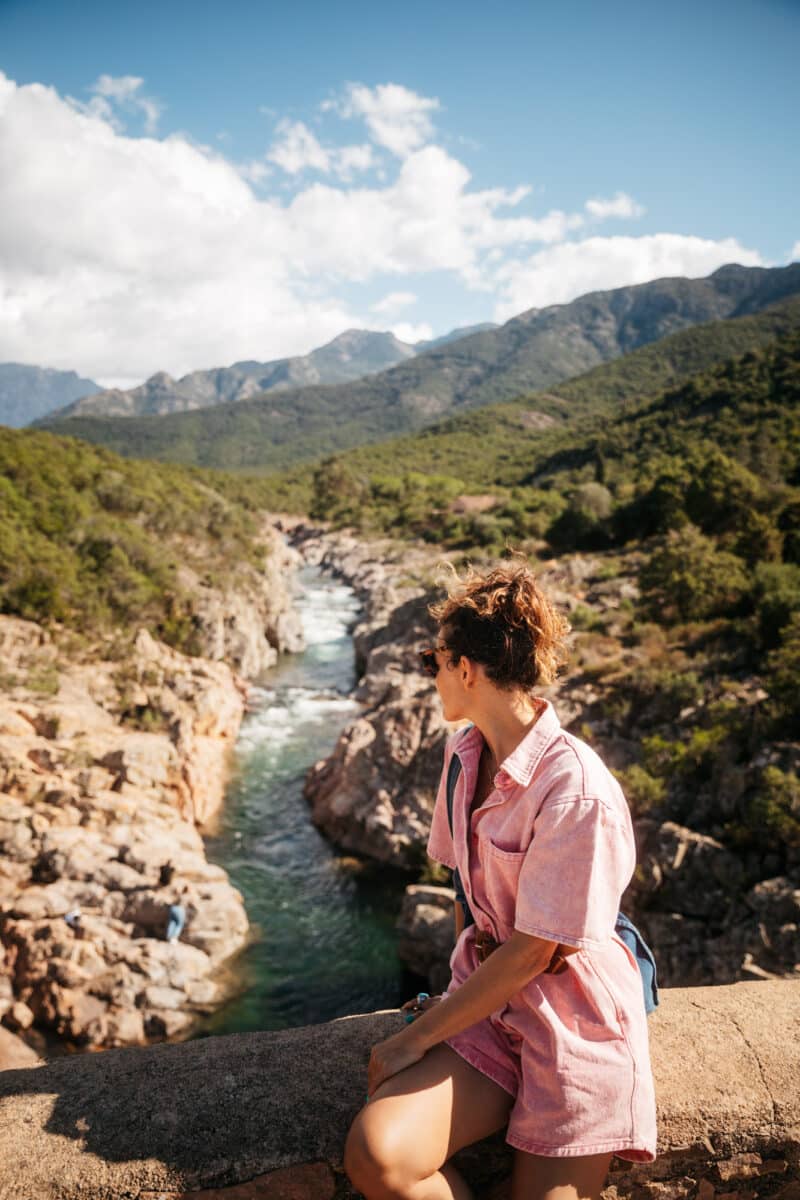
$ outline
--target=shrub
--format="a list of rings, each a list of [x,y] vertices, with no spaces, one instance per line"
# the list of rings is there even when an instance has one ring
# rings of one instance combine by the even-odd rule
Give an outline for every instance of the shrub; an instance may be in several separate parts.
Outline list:
[[[192,598],[183,594],[178,576],[179,558],[230,585],[237,563],[264,563],[256,519],[237,502],[225,498],[178,466],[122,460],[110,452],[78,441],[28,430],[0,429],[0,610],[41,622],[59,622],[73,634],[115,625],[119,637],[135,619],[157,630],[161,621],[181,650],[199,644],[190,614]],[[168,596],[178,599],[183,616],[177,619]]]
[[[790,847],[800,848],[800,780],[793,772],[784,772],[773,766],[768,766],[762,771],[746,809],[745,823],[761,844],[771,848],[776,841]]]
[[[623,789],[635,817],[642,815],[661,804],[665,799],[667,788],[665,781],[651,774],[639,764],[633,764],[625,768],[614,772]]]
[[[613,508],[613,498],[608,488],[597,482],[588,482],[578,486],[569,497],[566,509],[551,525],[547,532],[547,538],[554,547],[560,549],[596,549],[608,546],[610,539],[609,519]]]
[[[614,516],[614,526],[616,537],[623,542],[665,534],[682,528],[688,521],[685,507],[688,484],[688,473],[674,466],[661,472],[649,488],[618,509]]]
[[[727,724],[723,723],[693,730],[680,765],[684,773],[691,773],[696,779],[709,779],[713,773],[720,751],[731,735],[731,731]]]
[[[641,568],[639,581],[642,593],[641,608],[645,615],[656,620],[685,621],[706,619],[719,615],[730,615],[739,607],[748,589],[748,581],[741,560],[731,553],[716,550],[713,542],[694,526],[689,525],[681,531],[668,535]]]
[[[778,515],[777,525],[783,536],[782,554],[785,561],[800,564],[800,494],[794,489]]]
[[[333,456],[324,460],[313,474],[313,497],[310,510],[310,516],[315,519],[337,521],[350,520],[358,511],[359,507],[365,496],[365,483],[342,459]]]
[[[675,670],[669,667],[642,667],[635,671],[623,686],[632,696],[635,711],[639,720],[645,719],[650,723],[668,722],[676,718],[683,709],[695,704],[703,696],[703,687],[697,675],[691,671]]]
[[[642,739],[642,748],[645,768],[648,773],[658,778],[668,777],[681,769],[687,749],[681,741],[669,741],[660,734],[656,734]]]
[[[59,671],[53,666],[39,668],[31,671],[26,682],[29,690],[40,695],[53,696],[59,692]]]
[[[689,519],[706,532],[718,534],[729,530],[737,531],[751,512],[757,509],[762,495],[762,486],[757,477],[741,464],[720,451],[712,448],[704,448],[703,461],[694,463],[686,496],[686,511]]]
[[[767,656],[767,670],[764,681],[770,696],[773,717],[781,727],[785,727],[789,733],[796,731],[800,718],[800,613],[795,612],[784,629],[781,644]]]
[[[776,647],[781,639],[781,633],[796,612],[800,611],[800,566],[790,563],[761,563],[756,569],[751,593],[757,625],[758,636],[762,647],[768,649]]]
[[[750,510],[742,515],[741,521],[735,533],[728,540],[732,551],[750,566],[754,567],[763,562],[780,561],[783,541],[782,535],[769,516],[760,512]]]
[[[573,630],[590,632],[595,631],[602,631],[604,627],[604,619],[598,612],[586,605],[578,604],[569,612],[569,621]]]

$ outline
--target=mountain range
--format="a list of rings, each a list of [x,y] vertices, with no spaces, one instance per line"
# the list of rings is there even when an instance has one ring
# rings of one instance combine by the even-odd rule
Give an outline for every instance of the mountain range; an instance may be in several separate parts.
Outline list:
[[[15,363],[0,363],[0,424],[12,427],[21,427],[88,394],[99,391],[99,385],[91,379],[81,377],[74,372]]]
[[[479,331],[429,348],[380,373],[345,384],[291,388],[191,412],[125,419],[92,417],[46,418],[39,425],[105,445],[121,454],[230,469],[268,469],[418,429],[444,417],[537,391],[537,410],[558,422],[570,414],[564,399],[540,393],[562,381],[691,326],[753,314],[800,290],[800,263],[781,268],[749,268],[728,264],[704,279],[671,278],[585,295],[570,303],[529,310],[498,328]]]
[[[690,327],[559,384],[556,392],[535,393],[448,417],[411,434],[351,448],[336,455],[337,471],[356,480],[375,480],[376,491],[386,489],[388,508],[391,489],[386,480],[413,474],[454,480],[465,494],[485,492],[487,488],[509,489],[541,485],[544,480],[558,479],[557,491],[568,490],[574,480],[563,486],[559,473],[578,469],[594,462],[600,446],[602,456],[612,461],[625,431],[658,401],[661,412],[668,412],[670,400],[691,382],[746,354],[758,354],[785,338],[797,340],[800,329],[800,296],[799,292],[755,314]],[[309,504],[310,484],[319,468],[313,462],[267,477],[274,486],[286,479],[298,492],[300,504]],[[560,409],[568,418],[552,415]]]
[[[177,380],[165,372],[158,372],[134,389],[99,390],[51,414],[53,419],[84,416],[125,417],[157,415],[190,411],[243,400],[265,393],[308,386],[346,383],[387,369],[424,351],[479,330],[494,328],[491,324],[454,330],[438,340],[409,343],[401,341],[391,333],[356,329],[347,330],[325,345],[305,355],[280,359],[269,362],[244,361],[225,367],[194,371]]]

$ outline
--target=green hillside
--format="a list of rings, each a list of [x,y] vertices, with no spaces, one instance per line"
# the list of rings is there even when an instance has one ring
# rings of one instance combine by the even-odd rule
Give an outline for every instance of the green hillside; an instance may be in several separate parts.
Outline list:
[[[472,416],[472,421],[350,453],[323,464],[314,474],[313,514],[366,529],[412,534],[456,549],[479,545],[500,550],[507,540],[545,536],[556,550],[589,549],[621,544],[669,529],[684,490],[698,489],[697,479],[712,461],[730,463],[715,487],[750,499],[753,512],[777,521],[783,488],[800,483],[800,421],[797,414],[796,363],[800,334],[796,330],[634,406],[614,417],[574,419],[569,429],[525,430],[518,418],[528,410],[506,405],[493,425],[487,425],[490,409]],[[687,518],[718,533],[719,505],[702,496],[686,510]],[[495,497],[489,511],[460,514],[456,496],[475,491]]]
[[[269,507],[299,511],[312,508],[317,517],[359,522],[365,530],[385,531],[404,528],[414,509],[418,511],[420,535],[442,536],[441,524],[430,520],[434,510],[445,508],[461,493],[495,493],[510,500],[512,490],[529,486],[537,465],[587,439],[602,436],[614,414],[640,408],[650,397],[744,351],[766,346],[778,336],[800,327],[800,297],[794,297],[755,316],[690,328],[559,386],[558,394],[538,394],[464,413],[418,433],[350,450],[314,466],[299,466],[260,479],[240,477],[237,497],[242,500],[250,489]],[[547,512],[555,513],[563,502],[557,494],[538,491],[535,505],[543,506],[544,516],[534,521],[528,533],[544,533]],[[571,418],[555,422],[546,411],[560,406]],[[218,477],[218,487],[230,487],[229,477]],[[487,522],[476,518],[478,529]],[[520,536],[516,526],[508,531]]]
[[[191,598],[180,581],[180,565],[193,566],[209,583],[230,579],[238,564],[263,562],[253,515],[177,467],[124,460],[107,450],[46,433],[0,428],[0,611],[92,634],[112,627],[126,632],[144,622],[162,639],[191,653],[197,650]]]
[[[452,554],[495,558],[511,546],[548,559],[576,551],[602,554],[603,575],[595,585],[615,589],[617,576],[638,576],[638,600],[623,599],[612,611],[611,623],[598,623],[592,608],[575,609],[572,623],[588,641],[577,652],[597,668],[584,668],[583,684],[598,695],[589,717],[605,735],[629,746],[634,759],[622,774],[629,795],[639,812],[651,807],[733,844],[749,840],[763,848],[777,837],[800,850],[800,782],[789,768],[753,766],[764,747],[795,736],[799,718],[797,681],[800,664],[800,331],[796,309],[781,314],[794,329],[765,341],[763,319],[740,323],[756,347],[653,396],[634,399],[622,382],[636,355],[613,366],[615,399],[604,418],[589,414],[555,430],[526,430],[517,421],[525,406],[504,406],[496,426],[489,423],[495,410],[471,414],[470,421],[341,456],[318,467],[314,477],[313,512],[363,529],[424,538]],[[724,778],[735,778],[742,792],[725,820]],[[576,400],[591,394],[586,379],[568,384]],[[793,762],[792,754],[777,747],[769,762]],[[483,503],[464,505],[464,491]]]
[[[46,428],[107,446],[121,454],[231,470],[271,469],[425,427],[452,412],[458,414],[545,388],[687,328],[718,319],[732,319],[763,310],[768,305],[800,291],[800,264],[772,269],[725,266],[705,280],[667,279],[586,295],[570,303],[524,313],[500,328],[488,330],[438,346],[381,374],[345,385],[301,388],[188,413],[136,418],[75,418],[40,423]],[[571,412],[559,399],[539,394],[538,407],[548,416],[562,422]]]
[[[721,321],[688,329],[559,385],[558,392],[524,396],[513,401],[466,412],[418,432],[342,452],[315,464],[298,464],[278,473],[225,472],[195,468],[192,473],[244,505],[290,512],[307,512],[312,507],[319,517],[336,518],[338,509],[337,491],[355,491],[362,503],[365,483],[374,478],[379,483],[360,520],[365,529],[390,530],[408,488],[410,503],[423,505],[423,514],[465,492],[510,491],[523,481],[539,457],[572,444],[574,419],[579,418],[581,431],[603,427],[609,413],[636,406],[653,395],[741,352],[767,345],[778,335],[800,326],[800,297],[792,297],[753,317]],[[314,496],[314,475],[322,483],[329,480],[328,498],[323,485]],[[548,411],[573,414],[566,420],[549,417]]]

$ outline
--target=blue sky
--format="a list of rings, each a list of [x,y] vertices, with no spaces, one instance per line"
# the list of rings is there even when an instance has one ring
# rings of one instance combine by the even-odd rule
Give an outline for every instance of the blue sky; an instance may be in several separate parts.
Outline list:
[[[0,68],[6,80],[0,107],[0,180],[0,202],[11,218],[0,233],[0,359],[74,368],[106,382],[129,384],[160,368],[176,373],[245,358],[265,359],[309,350],[351,324],[391,329],[410,339],[568,299],[583,292],[670,274],[705,275],[726,260],[779,265],[800,254],[797,135],[800,4],[790,0],[641,3],[406,3],[401,10],[373,4],[276,4],[249,2],[0,0]]]

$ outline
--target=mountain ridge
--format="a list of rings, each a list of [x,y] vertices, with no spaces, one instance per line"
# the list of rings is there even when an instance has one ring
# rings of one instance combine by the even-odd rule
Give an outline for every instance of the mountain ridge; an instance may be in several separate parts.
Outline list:
[[[346,382],[387,368],[417,353],[413,344],[402,342],[390,332],[350,329],[306,355],[287,357],[268,361],[242,360],[225,367],[198,369],[176,379],[164,371],[156,372],[141,384],[131,389],[105,389],[81,399],[50,415],[54,419],[69,419],[81,416],[125,417],[162,415],[197,410],[221,403],[238,402],[256,395],[301,386]]]
[[[668,278],[605,292],[592,292],[569,303],[526,312],[494,330],[480,331],[426,351],[376,375],[345,385],[292,389],[203,410],[161,417],[43,420],[40,426],[103,444],[123,454],[228,469],[269,469],[418,429],[450,415],[547,388],[637,348],[693,325],[757,312],[784,296],[800,292],[800,263],[781,268],[745,268],[732,263],[704,279]],[[556,405],[550,414],[563,421],[564,407]]]
[[[125,417],[158,415],[197,410],[223,403],[236,402],[271,392],[312,385],[325,386],[349,382],[383,371],[409,358],[473,333],[496,327],[491,322],[452,330],[438,338],[411,343],[403,341],[390,332],[350,328],[308,354],[265,361],[240,360],[228,366],[194,370],[176,379],[166,371],[157,371],[141,384],[129,389],[95,387],[96,391],[45,415],[54,420],[82,416]]]
[[[13,362],[0,363],[0,424],[15,428],[21,427],[36,419],[99,389],[99,385],[91,379],[79,376],[76,372]]]

